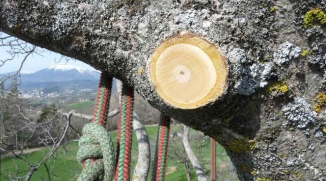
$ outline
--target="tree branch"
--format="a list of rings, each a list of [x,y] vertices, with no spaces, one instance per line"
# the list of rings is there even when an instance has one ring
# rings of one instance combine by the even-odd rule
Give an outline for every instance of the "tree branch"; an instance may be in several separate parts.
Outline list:
[[[199,161],[193,151],[190,145],[189,140],[189,127],[185,125],[184,125],[183,142],[184,147],[189,159],[190,160],[192,165],[196,172],[198,179],[198,181],[207,181],[208,179],[205,174],[203,169]]]

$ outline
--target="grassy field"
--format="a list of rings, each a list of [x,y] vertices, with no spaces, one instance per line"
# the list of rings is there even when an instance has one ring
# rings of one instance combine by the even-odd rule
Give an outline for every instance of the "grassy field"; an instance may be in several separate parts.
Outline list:
[[[82,167],[76,160],[76,153],[78,149],[77,141],[65,146],[65,150],[62,146],[47,163],[46,163],[51,173],[51,180],[62,181],[73,181],[77,179]],[[24,161],[14,158],[5,158],[1,160],[1,174],[0,179],[1,181],[10,180],[18,180],[17,177],[26,175],[29,167]],[[232,164],[224,149],[220,146],[218,146],[218,152],[217,167],[219,180],[237,181],[238,180],[232,166]],[[187,180],[184,169],[184,166],[175,159],[169,159],[168,163],[166,180],[181,181]],[[205,138],[207,143],[203,143],[202,156],[202,162],[205,168],[206,174],[210,177],[209,167],[210,169],[210,143],[209,138]],[[39,151],[24,155],[22,157],[27,160],[33,165],[38,163],[48,153],[49,149],[46,148]],[[49,180],[47,175],[45,166],[41,166],[39,170],[36,171],[32,177],[31,181]],[[138,146],[135,134],[133,137],[132,162],[133,167],[136,164],[138,155]],[[151,127],[146,127],[151,141],[152,149],[153,152],[153,147],[156,136],[157,129],[156,125]],[[117,140],[117,133],[113,132],[111,136],[113,140]],[[197,180],[195,172],[192,169],[192,180]],[[177,127],[171,127],[171,133],[179,131]],[[194,135],[198,132],[192,131],[192,135]],[[190,143],[195,146],[194,140]],[[194,149],[195,153],[199,150]],[[173,149],[173,145],[169,146]],[[175,142],[170,143],[175,145]]]
[[[95,101],[84,101],[86,102],[75,103],[69,104],[68,107],[69,110],[74,110],[79,113],[91,114],[93,109],[95,105]]]

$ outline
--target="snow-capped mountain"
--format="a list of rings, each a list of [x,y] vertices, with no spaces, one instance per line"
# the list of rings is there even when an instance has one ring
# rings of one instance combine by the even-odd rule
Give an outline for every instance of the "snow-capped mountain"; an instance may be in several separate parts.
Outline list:
[[[47,85],[55,85],[60,84],[60,86],[76,86],[80,84],[91,84],[97,86],[100,76],[100,71],[95,70],[91,70],[79,67],[68,65],[59,65],[57,64],[33,73],[27,73],[29,74],[21,73],[21,88],[34,88],[41,87]]]
[[[94,72],[92,71],[100,72],[95,70],[90,70],[83,68],[70,65],[56,64],[53,65],[47,68],[47,70],[62,71],[67,71],[76,70],[80,73],[83,74],[85,72]]]
[[[59,82],[85,80],[98,80],[100,75],[100,72],[96,70],[90,70],[79,67],[72,66],[68,65],[54,65],[50,67],[45,69],[42,69],[38,71],[33,73],[25,74],[23,73],[21,77],[22,78],[22,82]]]

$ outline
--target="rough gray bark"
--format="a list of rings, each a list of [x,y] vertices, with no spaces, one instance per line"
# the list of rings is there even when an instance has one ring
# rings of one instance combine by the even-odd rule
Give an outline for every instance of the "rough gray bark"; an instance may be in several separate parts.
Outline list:
[[[181,1],[169,0],[105,1],[83,0],[72,1],[68,0],[58,1],[51,0],[45,1],[5,0],[0,2],[0,30],[37,45],[82,61],[100,70],[108,72],[132,86],[148,101],[156,108],[192,127],[201,131],[217,140],[227,151],[236,167],[240,180],[321,180],[326,177],[325,146],[326,131],[325,114],[321,98],[315,101],[318,93],[325,93],[326,71],[325,65],[326,35],[323,14],[326,8],[325,0],[277,0],[197,0]],[[229,69],[229,80],[227,94],[213,104],[193,110],[182,110],[169,106],[157,95],[148,75],[148,68],[151,52],[168,37],[184,31],[189,31],[201,36],[220,46],[222,51],[226,55]],[[312,27],[304,26],[303,18],[313,8],[322,12],[319,21],[312,13]],[[318,107],[323,110],[317,115]]]
[[[203,169],[198,159],[194,153],[189,142],[189,127],[185,125],[184,124],[183,140],[183,144],[186,152],[190,161],[191,161],[192,165],[195,170],[197,175],[198,181],[208,181],[208,179],[205,174]]]

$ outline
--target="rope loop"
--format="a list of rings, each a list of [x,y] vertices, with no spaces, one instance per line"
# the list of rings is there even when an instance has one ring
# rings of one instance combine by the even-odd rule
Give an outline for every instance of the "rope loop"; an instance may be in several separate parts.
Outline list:
[[[98,124],[94,123],[89,123],[84,126],[83,131],[83,135],[80,139],[79,144],[79,149],[77,153],[77,158],[80,163],[84,166],[83,172],[79,175],[78,181],[92,181],[96,180],[111,181],[114,176],[115,168],[115,155],[113,143],[110,136],[108,131],[103,127]]]

